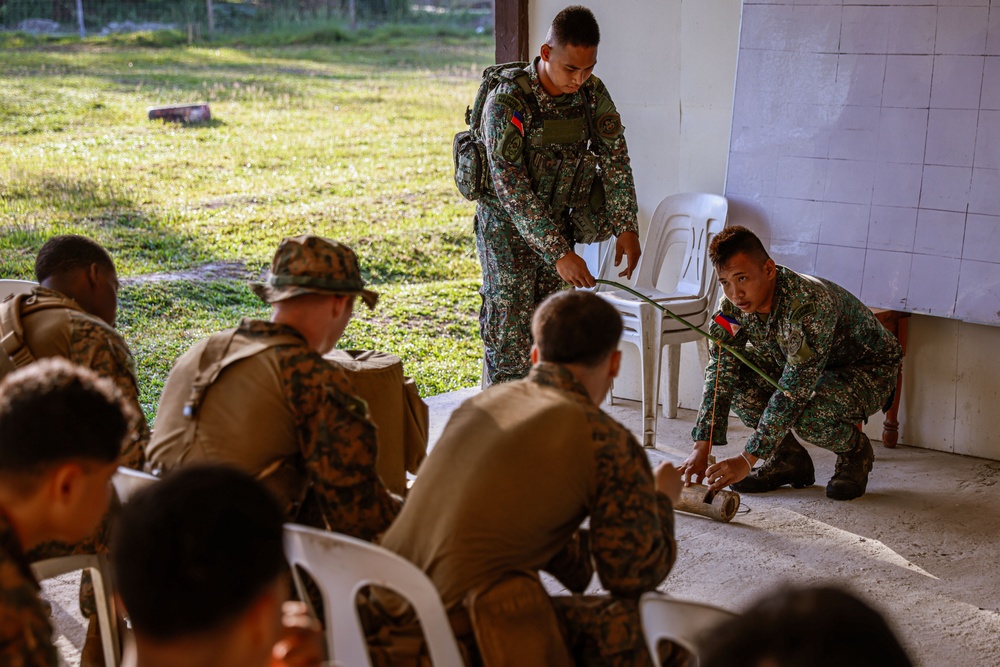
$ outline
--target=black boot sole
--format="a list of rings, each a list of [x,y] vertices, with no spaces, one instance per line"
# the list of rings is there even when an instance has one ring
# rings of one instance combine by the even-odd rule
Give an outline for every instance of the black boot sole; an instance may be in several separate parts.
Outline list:
[[[789,481],[783,481],[777,484],[770,484],[763,486],[754,487],[752,482],[746,485],[747,479],[742,480],[731,485],[732,489],[740,493],[764,493],[775,490],[784,486],[788,485],[796,489],[800,489],[811,486],[815,484],[815,477],[811,475],[808,479]]]

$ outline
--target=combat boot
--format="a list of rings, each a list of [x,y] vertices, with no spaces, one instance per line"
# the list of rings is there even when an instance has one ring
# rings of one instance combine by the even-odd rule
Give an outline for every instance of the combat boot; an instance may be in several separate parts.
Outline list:
[[[828,498],[839,500],[850,500],[860,497],[865,493],[869,474],[873,466],[874,454],[869,438],[861,431],[858,445],[850,452],[838,454],[834,475],[828,483],[826,489],[826,494]]]
[[[787,484],[799,489],[815,483],[815,475],[813,463],[807,451],[798,442],[790,431],[762,465],[752,470],[746,478],[731,485],[732,490],[742,493],[761,493],[773,490]]]

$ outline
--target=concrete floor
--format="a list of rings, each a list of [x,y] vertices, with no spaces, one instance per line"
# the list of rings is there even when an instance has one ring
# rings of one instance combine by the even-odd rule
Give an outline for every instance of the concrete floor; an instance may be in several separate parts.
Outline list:
[[[817,486],[799,490],[785,488],[765,495],[743,495],[740,513],[729,525],[686,514],[677,514],[678,561],[661,589],[675,597],[712,603],[737,612],[782,583],[811,584],[831,582],[850,587],[884,612],[918,664],[928,667],[950,664],[977,666],[1000,665],[1000,570],[997,566],[997,534],[1000,530],[1000,463],[908,447],[889,450],[874,442],[877,458],[866,495],[852,502],[837,502],[825,498],[824,485],[832,474],[835,456],[823,450],[808,446],[816,466]],[[76,610],[76,577],[67,577],[45,583],[57,629],[57,642],[68,665],[76,665],[85,627]],[[695,413],[681,409],[676,420],[658,419],[657,450],[647,450],[653,464],[663,460],[679,463],[688,454]],[[436,442],[452,410],[478,390],[469,389],[429,398],[431,443]],[[618,400],[604,409],[634,433],[641,432],[640,404]],[[731,418],[730,445],[719,455],[736,454],[750,431]]]
[[[661,589],[675,597],[708,602],[737,612],[782,583],[808,584],[831,583],[847,586],[882,610],[896,629],[917,664],[929,667],[950,664],[985,666],[1000,665],[1000,568],[996,567],[1000,511],[1000,463],[903,446],[889,450],[874,442],[876,461],[865,497],[845,503],[825,498],[825,484],[833,472],[835,456],[819,448],[806,446],[815,461],[817,485],[797,491],[787,487],[768,494],[743,494],[740,512],[729,525],[687,514],[677,514],[678,561]],[[696,414],[680,409],[677,419],[658,418],[657,450],[648,450],[651,461],[682,462],[691,447],[690,433]],[[431,410],[431,443],[437,439],[452,409],[476,390],[465,390],[428,399]],[[617,400],[605,410],[634,433],[641,433],[641,406],[637,402]],[[751,431],[732,417],[728,447],[717,451],[718,456],[736,455]]]

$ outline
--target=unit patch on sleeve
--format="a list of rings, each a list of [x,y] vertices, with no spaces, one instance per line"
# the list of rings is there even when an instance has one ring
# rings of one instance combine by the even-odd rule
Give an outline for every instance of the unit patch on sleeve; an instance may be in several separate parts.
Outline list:
[[[596,123],[598,132],[603,139],[616,139],[622,134],[623,130],[620,114],[616,113],[606,113],[598,118]]]

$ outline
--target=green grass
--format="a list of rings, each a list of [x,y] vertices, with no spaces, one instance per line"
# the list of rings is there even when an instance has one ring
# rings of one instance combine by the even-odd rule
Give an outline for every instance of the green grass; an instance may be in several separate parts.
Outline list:
[[[478,268],[471,228],[472,206],[458,195],[451,176],[450,142],[477,87],[480,70],[491,61],[492,42],[447,31],[424,39],[422,33],[344,44],[305,43],[280,46],[144,47],[123,43],[29,40],[0,48],[0,277],[30,278],[34,254],[48,236],[72,232],[94,237],[112,252],[124,280],[118,326],[136,355],[144,407],[151,417],[171,362],[195,340],[247,316],[264,317],[268,311],[245,286],[245,279],[260,277],[282,236],[311,232],[346,242],[357,250],[365,276],[384,297],[373,314],[360,307],[340,347],[381,349],[399,354],[425,396],[475,384],[479,378]],[[188,126],[146,120],[148,106],[209,101],[212,122]],[[226,280],[137,281],[140,276],[196,269],[208,263],[227,263],[239,277]]]

